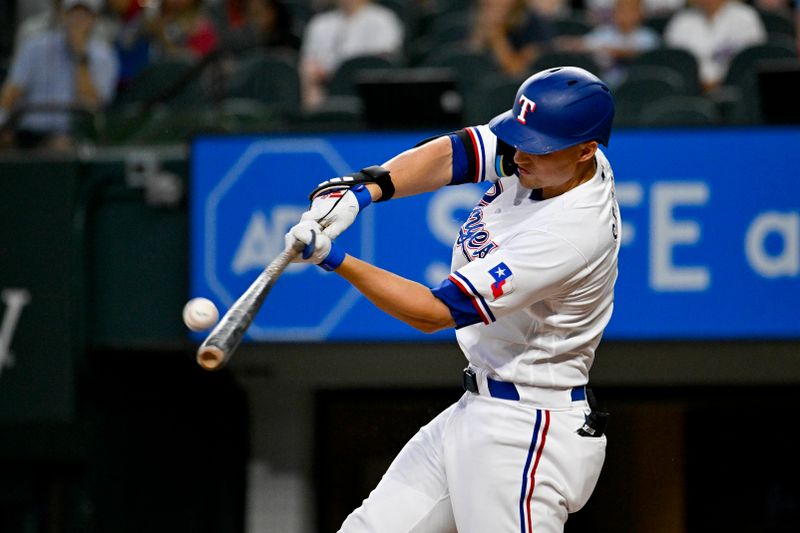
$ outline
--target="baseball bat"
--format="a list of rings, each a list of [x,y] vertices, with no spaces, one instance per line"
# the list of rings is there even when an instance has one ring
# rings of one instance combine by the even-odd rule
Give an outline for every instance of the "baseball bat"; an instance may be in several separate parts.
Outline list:
[[[261,307],[267,295],[278,278],[295,257],[300,254],[306,245],[300,241],[296,241],[291,247],[285,249],[262,271],[248,288],[225,314],[198,349],[196,358],[199,365],[206,370],[212,371],[222,368],[229,360],[237,348],[255,316]]]

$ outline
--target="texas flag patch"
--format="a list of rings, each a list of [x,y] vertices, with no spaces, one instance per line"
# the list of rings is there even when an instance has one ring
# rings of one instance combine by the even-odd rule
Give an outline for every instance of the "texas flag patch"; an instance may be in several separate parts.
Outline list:
[[[506,294],[509,294],[513,289],[513,274],[510,268],[505,263],[501,262],[487,272],[490,274],[494,281],[491,285],[491,288],[494,301],[495,300]]]

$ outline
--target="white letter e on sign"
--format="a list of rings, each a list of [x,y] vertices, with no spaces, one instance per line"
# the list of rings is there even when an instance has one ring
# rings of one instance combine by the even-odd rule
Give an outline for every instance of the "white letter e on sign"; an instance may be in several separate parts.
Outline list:
[[[516,119],[522,124],[526,124],[526,115],[529,111],[531,112],[535,110],[536,104],[531,100],[524,95],[521,95],[519,102],[521,105],[520,111]]]

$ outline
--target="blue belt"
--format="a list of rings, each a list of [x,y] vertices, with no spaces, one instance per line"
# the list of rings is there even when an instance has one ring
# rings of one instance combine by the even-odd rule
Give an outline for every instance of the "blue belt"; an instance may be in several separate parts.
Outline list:
[[[514,383],[501,381],[487,377],[487,385],[491,396],[495,398],[516,401],[520,401],[520,395]],[[477,378],[474,371],[467,367],[464,371],[463,384],[465,390],[478,394]],[[585,386],[571,388],[570,394],[572,401],[582,401],[586,400],[586,390]]]

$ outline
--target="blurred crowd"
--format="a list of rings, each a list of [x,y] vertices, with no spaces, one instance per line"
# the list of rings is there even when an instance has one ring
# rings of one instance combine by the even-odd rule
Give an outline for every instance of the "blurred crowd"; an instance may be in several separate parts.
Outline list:
[[[6,14],[17,20],[0,61],[0,147],[63,149],[73,146],[82,114],[94,121],[100,112],[119,110],[132,103],[155,105],[161,96],[184,92],[194,79],[217,89],[218,100],[225,96],[219,80],[230,86],[244,64],[252,68],[260,56],[279,55],[297,72],[299,99],[296,112],[313,113],[325,108],[344,65],[362,57],[380,58],[386,65],[409,67],[448,65],[456,53],[489,60],[461,74],[461,87],[482,85],[485,78],[505,78],[516,81],[553,62],[582,58],[613,88],[624,86],[638,57],[659,49],[679,49],[690,53],[696,62],[700,96],[716,95],[723,89],[731,62],[744,49],[767,45],[788,50],[796,59],[800,50],[800,0],[674,0],[118,0],[19,0],[6,6]],[[266,95],[269,87],[289,78],[284,72],[261,66],[261,80],[254,90]],[[161,94],[151,87],[161,82]],[[149,80],[151,93],[144,91]]]

